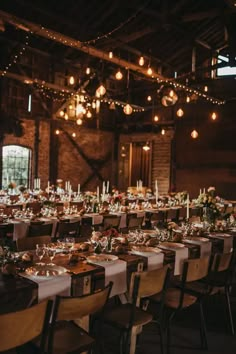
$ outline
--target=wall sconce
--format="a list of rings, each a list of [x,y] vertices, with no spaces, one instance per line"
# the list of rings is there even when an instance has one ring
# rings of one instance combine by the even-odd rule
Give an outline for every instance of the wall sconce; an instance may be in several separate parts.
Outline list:
[[[149,151],[150,149],[149,142],[145,142],[147,143],[143,146],[143,150],[145,151]]]

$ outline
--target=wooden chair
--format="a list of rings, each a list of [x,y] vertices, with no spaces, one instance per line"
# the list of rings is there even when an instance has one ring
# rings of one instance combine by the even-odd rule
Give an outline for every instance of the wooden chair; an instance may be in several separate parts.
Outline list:
[[[53,225],[52,223],[48,224],[35,224],[31,223],[29,226],[28,232],[27,236],[30,237],[42,236],[49,235],[51,236],[52,235],[52,231]]]
[[[72,222],[61,222],[61,221],[57,223],[56,232],[55,231],[56,238],[75,237],[77,237],[79,233],[80,223],[80,221]]]
[[[182,221],[186,219],[187,212],[187,208],[185,207],[183,207],[179,209],[179,212],[178,221]]]
[[[11,349],[19,349],[19,347],[26,345],[34,347],[34,345],[31,341],[36,338],[40,336],[39,345],[37,353],[41,354],[45,353],[46,339],[49,323],[50,313],[51,315],[52,301],[44,301],[31,307],[17,312],[13,312],[1,315],[0,316],[0,352],[4,352]]]
[[[90,331],[87,331],[74,323],[73,321],[80,319],[97,314],[96,320],[102,319],[104,308],[108,300],[112,286],[112,282],[102,290],[92,294],[79,297],[68,297],[56,296],[55,304],[52,318],[51,327],[49,332],[48,349],[48,354],[53,354],[80,353],[91,349],[95,344],[100,345],[100,341],[102,340],[102,333],[101,335],[102,326],[98,326],[98,333],[95,333],[95,336],[90,335]]]
[[[26,204],[26,208],[28,208],[32,209],[33,213],[35,214],[40,213],[42,207],[42,203],[35,201],[36,202],[31,202]]]
[[[52,242],[51,236],[40,236],[36,237],[26,237],[19,239],[16,240],[16,247],[18,252],[22,251],[33,250],[36,248],[36,244],[47,244],[51,242]]]
[[[173,320],[177,313],[184,309],[188,308],[194,304],[198,304],[200,313],[201,321],[200,330],[201,338],[201,342],[202,348],[207,349],[207,342],[206,329],[204,315],[202,305],[202,300],[204,295],[208,294],[208,288],[204,287],[204,293],[203,291],[203,287],[198,288],[198,282],[203,279],[208,275],[209,267],[209,257],[202,257],[204,258],[191,259],[185,260],[183,266],[183,272],[181,276],[177,287],[169,287],[166,292],[166,295],[164,303],[165,304],[167,319],[167,348],[168,354],[170,351],[171,334],[170,331],[171,324]],[[155,302],[159,302],[160,300],[159,295],[150,297],[150,301]]]
[[[141,308],[142,300],[157,293],[160,294],[161,304],[163,303],[168,276],[169,270],[168,272],[169,266],[167,265],[162,268],[146,272],[136,273],[132,273],[131,281],[130,285],[131,303],[118,305],[104,313],[104,322],[112,326],[120,332],[120,354],[126,354],[130,351],[135,352],[136,336],[140,330],[141,327],[149,323],[153,320],[153,315]],[[162,310],[159,317],[154,316],[159,328],[161,340],[161,350],[164,351],[163,344],[163,332],[162,323],[163,325]],[[129,347],[129,343],[132,348],[131,350]]]
[[[231,252],[227,253],[218,253],[213,256],[210,272],[204,281],[210,288],[209,295],[220,294],[224,294],[225,298],[226,309],[228,316],[229,322],[229,326],[231,334],[234,335],[235,332],[230,300],[230,291],[233,281],[233,277],[235,256],[235,252]]]
[[[166,220],[166,213],[163,211],[157,211],[159,212],[152,213],[150,220],[151,226],[153,229],[156,226],[163,226]]]
[[[22,205],[18,204],[14,205],[6,205],[5,209],[4,210],[4,214],[6,214],[8,216],[12,215],[15,210],[17,211],[22,210]]]
[[[175,223],[178,219],[178,217],[179,209],[176,208],[174,209],[171,208],[167,210],[167,217],[166,215],[167,222],[171,221],[175,221]]]

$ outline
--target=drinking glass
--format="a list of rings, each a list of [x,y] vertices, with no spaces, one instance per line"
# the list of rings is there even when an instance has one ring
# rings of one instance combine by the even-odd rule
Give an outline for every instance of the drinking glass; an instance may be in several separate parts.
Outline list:
[[[45,254],[45,247],[41,245],[36,245],[36,254],[40,261],[40,263],[37,264],[43,265],[44,263],[41,262],[43,258]]]
[[[53,260],[56,254],[56,249],[51,248],[47,248],[47,254],[51,261],[52,262],[48,264],[50,265],[54,265],[54,263],[52,263]]]

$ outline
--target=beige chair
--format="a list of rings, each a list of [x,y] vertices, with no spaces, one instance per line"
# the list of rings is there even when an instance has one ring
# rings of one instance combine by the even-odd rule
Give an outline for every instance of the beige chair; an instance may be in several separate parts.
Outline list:
[[[183,270],[178,287],[171,287],[167,289],[164,303],[168,313],[169,313],[167,323],[167,349],[169,354],[171,338],[170,333],[170,329],[173,319],[180,311],[189,307],[194,304],[198,303],[199,307],[201,322],[200,326],[201,342],[202,348],[207,349],[207,341],[205,321],[203,311],[202,305],[202,301],[203,295],[208,294],[208,290],[205,286],[203,291],[203,287],[198,287],[198,282],[203,279],[208,275],[209,269],[209,257],[202,257],[204,258],[191,259],[185,260],[183,266]],[[161,298],[157,295],[153,295],[155,296],[150,297],[150,301],[155,302],[159,302]]]
[[[20,347],[26,344],[31,345],[31,341],[36,338],[39,339],[39,347],[37,353],[41,354],[45,353],[46,339],[47,334],[49,325],[49,320],[51,312],[52,306],[52,301],[44,301],[40,303],[29,308],[19,311],[0,315],[0,352],[4,352],[8,350]]]
[[[40,236],[36,237],[25,237],[21,239],[17,239],[16,242],[16,247],[18,252],[22,251],[33,250],[35,249],[37,244],[47,244],[51,242],[51,236]]]
[[[98,325],[98,333],[95,333],[93,337],[89,332],[74,323],[75,320],[82,319],[88,316],[97,315],[97,320],[103,317],[102,316],[104,308],[107,303],[110,293],[112,287],[112,283],[108,283],[110,284],[104,289],[92,294],[79,297],[67,297],[57,296],[56,298],[49,335],[48,346],[48,354],[53,354],[80,353],[91,349],[95,344],[99,346],[103,336],[101,332],[102,326]]]
[[[163,306],[161,306],[161,311],[159,312],[159,316],[150,314],[142,308],[142,300],[159,293],[162,305],[163,304],[168,277],[169,269],[168,264],[162,268],[140,273],[132,273],[131,281],[130,285],[131,303],[118,305],[105,312],[103,321],[113,327],[120,332],[120,354],[126,354],[129,352],[135,352],[136,340],[136,336],[140,331],[140,327],[144,326],[152,321],[154,316],[159,328],[161,343],[161,351],[164,352],[163,343]]]

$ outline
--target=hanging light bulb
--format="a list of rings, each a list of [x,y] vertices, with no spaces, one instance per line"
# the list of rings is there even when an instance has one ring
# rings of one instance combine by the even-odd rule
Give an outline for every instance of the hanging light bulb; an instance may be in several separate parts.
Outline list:
[[[204,86],[204,92],[208,92],[208,86]]]
[[[70,111],[71,110],[73,109],[73,105],[71,104],[70,103],[68,107]]]
[[[166,132],[165,129],[162,129],[161,131],[161,135],[165,135]]]
[[[113,52],[111,50],[109,53],[109,58],[112,59],[113,57]]]
[[[76,117],[82,116],[85,112],[85,109],[81,103],[79,103],[76,107]]]
[[[179,108],[176,113],[178,117],[182,117],[184,115],[184,111],[180,108]]]
[[[68,114],[66,112],[64,115],[64,119],[67,120],[69,119]]]
[[[77,126],[78,125],[82,125],[83,122],[81,118],[78,118],[76,121]]]
[[[142,66],[144,65],[145,61],[144,62],[144,58],[142,55],[139,59],[139,65]]]
[[[153,73],[153,71],[151,67],[148,67],[147,72],[147,73],[150,77]]]
[[[165,129],[162,129],[161,132],[162,135],[165,135]]]
[[[198,138],[198,134],[199,135],[197,131],[194,129],[191,133],[191,137],[194,139]]]
[[[74,76],[70,76],[69,79],[69,83],[70,85],[74,85],[75,84],[75,80]]]
[[[213,112],[211,115],[211,119],[214,120],[218,119],[217,118],[217,116],[216,112]]]
[[[92,103],[92,108],[95,109],[96,107],[96,102],[94,100]]]
[[[87,118],[91,118],[92,116],[92,115],[91,111],[88,111],[86,115]]]
[[[106,91],[106,89],[103,85],[102,83],[97,89],[96,92],[96,96],[99,97],[105,95]]]
[[[60,134],[60,132],[57,128],[57,130],[55,130],[55,134],[58,135]]]
[[[145,151],[149,151],[150,149],[149,143],[147,142],[143,147],[144,152]]]
[[[86,69],[86,73],[88,76],[91,72],[91,70],[88,66]]]
[[[131,105],[127,103],[124,107],[123,110],[126,115],[131,115],[133,111],[133,109]]]
[[[188,95],[186,98],[186,102],[189,103],[191,99],[190,98]]]
[[[59,114],[61,116],[59,117],[64,117],[65,112],[62,110],[61,110]]]
[[[123,77],[123,75],[121,71],[120,70],[120,69],[116,72],[115,77],[117,80],[121,80]]]
[[[157,115],[155,115],[153,119],[156,123],[157,122],[159,121],[159,116]]]
[[[76,137],[76,133],[74,131],[72,134],[72,137],[76,138],[74,137]]]
[[[149,103],[152,99],[153,98],[149,95],[148,97],[147,95],[147,101],[149,101]]]

